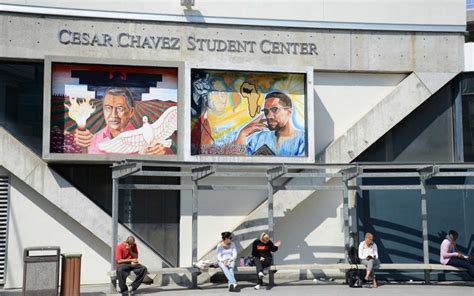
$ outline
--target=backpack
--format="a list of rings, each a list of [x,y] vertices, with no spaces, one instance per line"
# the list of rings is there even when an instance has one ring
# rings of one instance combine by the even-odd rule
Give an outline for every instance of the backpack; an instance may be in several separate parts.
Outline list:
[[[247,256],[244,260],[244,265],[247,266],[255,266],[255,260],[254,262],[255,258],[252,256]]]
[[[352,246],[353,247],[350,247],[348,254],[348,259],[350,264],[356,264],[354,265],[360,264],[360,261],[358,257],[358,251],[356,247]]]
[[[362,282],[359,271],[356,264],[356,268],[353,268],[347,271],[346,274],[346,282],[350,288],[361,288],[362,286]]]

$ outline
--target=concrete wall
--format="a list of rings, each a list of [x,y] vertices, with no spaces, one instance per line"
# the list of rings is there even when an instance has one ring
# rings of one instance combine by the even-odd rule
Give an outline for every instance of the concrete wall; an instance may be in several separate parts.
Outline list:
[[[465,66],[464,71],[469,72],[474,71],[474,43],[470,42],[471,43],[466,43],[464,46],[464,56],[465,56],[464,60]]]
[[[107,273],[110,269],[110,261],[111,255],[110,244],[112,236],[111,231],[111,217],[105,212],[54,171],[39,157],[0,126],[0,166],[6,169],[14,178],[14,187],[19,196],[19,201],[25,201],[15,206],[15,202],[10,206],[16,210],[9,214],[20,222],[15,226],[10,225],[10,233],[15,233],[18,243],[13,242],[13,249],[9,249],[8,257],[9,263],[9,271],[18,270],[18,260],[22,260],[23,247],[30,246],[57,244],[65,248],[63,252],[76,252],[83,253],[86,271],[85,275],[81,280],[81,284],[104,283],[108,282]],[[137,237],[140,253],[140,257],[151,271],[162,267],[163,260]],[[119,225],[118,232],[118,238],[121,242],[132,233],[123,226]],[[10,280],[16,285],[22,281],[22,272],[11,274]],[[104,258],[108,263],[104,265],[98,256]],[[53,231],[47,230],[50,225]]]
[[[8,238],[7,267],[5,288],[22,288],[23,272],[23,249],[28,247],[41,246],[59,246],[62,253],[82,253],[81,283],[91,284],[108,282],[107,273],[110,269],[110,247],[58,208],[29,187],[15,176],[11,176],[9,221]]]
[[[405,74],[391,74],[343,73],[314,72],[315,128],[315,136],[316,154],[318,154],[332,141],[342,135],[394,89],[396,85],[402,81],[406,76]]]
[[[222,0],[195,0],[195,4],[192,9],[180,6],[180,0],[168,1],[139,0],[131,2],[124,0],[105,0],[93,3],[87,0],[73,1],[27,0],[6,0],[2,3],[25,6],[31,10],[36,11],[47,8],[49,13],[61,13],[66,15],[91,14],[88,10],[94,13],[109,13],[118,17],[149,18],[155,15],[185,21],[227,23],[231,18],[234,24],[245,23],[254,20],[270,20],[275,23],[279,21],[294,21],[296,26],[312,26],[311,22],[330,22],[351,23],[378,24],[413,24],[426,26],[431,25],[457,25],[464,26],[466,22],[466,5],[464,0],[360,0],[356,1],[352,0],[337,1],[331,0],[309,0],[279,1],[263,0],[259,1],[247,0],[242,1]],[[23,11],[26,7],[12,7],[18,11]]]
[[[198,258],[201,258],[210,249],[215,247],[220,240],[220,234],[224,231],[231,231],[252,211],[261,203],[266,199],[266,191],[199,191],[198,220]],[[191,263],[192,247],[191,243],[192,225],[191,214],[192,216],[192,197],[190,191],[181,191],[181,209],[180,232],[180,266],[189,266]],[[208,177],[201,184],[227,185],[232,184],[243,184],[254,185],[263,184],[267,180],[262,178],[241,178],[237,179],[227,178],[214,178]],[[191,184],[191,180],[183,180],[182,184]]]
[[[132,65],[135,60],[150,61],[186,61],[195,66],[207,68],[256,69],[260,70],[290,67],[313,67],[316,71],[406,73],[415,71],[424,72],[460,72],[463,68],[463,56],[464,33],[434,32],[402,32],[343,30],[299,29],[263,27],[243,27],[206,24],[181,24],[150,22],[128,22],[88,18],[73,18],[50,17],[46,18],[28,15],[15,15],[2,13],[0,17],[0,39],[4,41],[0,45],[0,54],[2,58],[43,60],[46,55],[85,58],[116,59]],[[202,51],[197,45],[193,50],[188,41],[190,37],[197,39],[211,39],[255,42],[254,50],[239,51],[210,51],[204,46]],[[119,46],[118,40],[121,33],[138,36],[143,40],[147,37],[161,37],[178,38],[180,47],[175,49],[167,49],[150,47]],[[111,39],[110,46],[86,45],[72,44],[69,33],[59,38],[61,30],[89,34],[90,38],[96,34],[101,38],[107,33]],[[283,53],[279,50],[268,52],[268,40],[277,45],[281,42],[315,44],[317,54]]]
[[[282,241],[282,246],[279,251],[275,253],[275,262],[289,264],[322,263],[335,263],[344,258],[344,240],[342,210],[342,192],[330,191],[321,191],[311,195],[298,205],[291,212],[287,212],[284,218],[275,226],[274,233],[274,238]],[[328,184],[339,184],[340,180],[332,179]]]

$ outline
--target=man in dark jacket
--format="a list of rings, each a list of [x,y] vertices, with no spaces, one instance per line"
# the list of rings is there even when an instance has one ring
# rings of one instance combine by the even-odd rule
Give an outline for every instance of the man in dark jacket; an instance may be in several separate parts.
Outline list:
[[[258,279],[258,284],[254,287],[257,291],[263,283],[262,279],[264,276],[263,269],[268,267],[272,264],[273,260],[272,252],[276,252],[281,244],[281,241],[276,241],[275,244],[271,241],[269,236],[267,233],[263,232],[258,239],[255,240],[252,245],[252,256],[254,256],[254,260]]]

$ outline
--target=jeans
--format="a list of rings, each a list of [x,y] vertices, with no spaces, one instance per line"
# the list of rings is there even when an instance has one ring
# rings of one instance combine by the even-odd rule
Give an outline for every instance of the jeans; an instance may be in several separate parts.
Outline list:
[[[261,285],[263,284],[263,280],[258,277],[258,273],[263,272],[263,269],[268,267],[271,266],[272,262],[272,258],[266,258],[262,261],[260,261],[260,258],[256,257],[255,258],[255,262],[256,270],[257,274],[258,284]]]
[[[366,260],[368,259],[363,259],[362,258],[361,263],[367,267],[367,271],[370,277],[374,278],[375,277],[374,268],[378,267],[380,264],[380,263],[379,259],[372,259]]]
[[[465,268],[467,269],[470,276],[474,279],[474,264],[463,258],[451,257],[453,258],[450,258],[447,264],[452,266]]]
[[[234,274],[235,263],[233,260],[232,263],[231,262],[230,266],[226,266],[223,262],[219,262],[218,264],[220,268],[221,268],[225,275],[228,280],[228,283],[231,284],[236,284],[236,282]]]
[[[136,277],[132,284],[132,287],[135,291],[140,285],[145,277],[147,272],[147,268],[144,266],[140,264],[120,264],[117,269],[117,277],[118,281],[121,292],[122,293],[129,291],[126,285],[126,280],[131,271],[133,271],[136,275]]]

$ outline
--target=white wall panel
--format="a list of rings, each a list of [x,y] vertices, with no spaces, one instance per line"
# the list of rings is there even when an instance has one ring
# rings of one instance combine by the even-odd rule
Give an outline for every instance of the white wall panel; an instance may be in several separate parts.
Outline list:
[[[387,95],[407,76],[404,74],[377,74],[355,73],[337,73],[315,72],[314,76],[315,122],[315,134],[316,154],[322,151],[328,144],[342,135]]]
[[[5,288],[22,288],[23,274],[23,250],[28,247],[47,246],[59,246],[62,253],[82,253],[81,276],[81,284],[93,284],[110,282],[107,273],[110,269],[110,250],[108,246],[99,240],[87,230],[15,177],[11,176],[8,248],[7,275]],[[109,227],[108,224],[102,227]]]
[[[282,241],[282,246],[279,251],[275,253],[275,264],[283,264],[337,263],[339,259],[344,259],[344,240],[342,210],[342,192],[330,191],[319,191],[306,199],[285,216],[275,227],[274,232],[274,239]],[[338,181],[333,180],[328,183],[332,185],[338,184]]]
[[[250,191],[246,190],[238,191],[204,191],[199,191],[198,206],[198,258],[204,256],[210,249],[215,247],[219,241],[221,232],[226,231],[231,231],[253,210],[266,199],[266,191]],[[192,213],[192,200],[190,191],[181,191],[181,198],[180,242],[180,266],[190,266],[192,245],[191,237],[192,223],[191,217]],[[259,185],[266,183],[266,179],[262,178],[215,178],[209,177],[198,184],[202,185],[210,184],[217,185],[234,185],[238,184]],[[184,180],[182,184],[191,184],[190,180]]]

